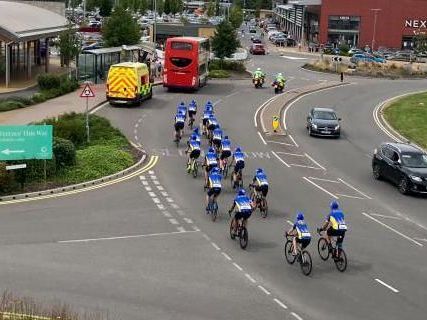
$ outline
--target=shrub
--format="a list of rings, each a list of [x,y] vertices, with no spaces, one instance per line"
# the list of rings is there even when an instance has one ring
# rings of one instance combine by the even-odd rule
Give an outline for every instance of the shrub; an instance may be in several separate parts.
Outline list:
[[[209,65],[209,70],[227,70],[241,72],[245,72],[246,70],[245,65],[241,62],[226,60],[220,61],[222,60],[217,59],[212,61],[211,61]]]
[[[18,101],[12,100],[6,100],[0,102],[0,111],[8,111],[16,109],[23,108],[26,106],[24,103]]]
[[[209,77],[214,78],[229,78],[230,76],[229,72],[225,70],[213,70],[209,71]]]
[[[16,183],[14,177],[14,172],[8,172],[6,169],[6,165],[8,165],[4,162],[0,162],[0,194],[3,193],[8,193],[16,188]]]
[[[76,162],[76,150],[74,145],[72,141],[57,137],[55,137],[53,143],[53,151],[55,158],[56,166],[58,170],[65,167],[74,165]]]
[[[35,103],[41,103],[47,100],[46,95],[44,93],[38,92],[39,93],[35,93],[32,97],[32,101]]]
[[[57,118],[44,119],[41,123],[49,124],[54,126],[54,136],[71,141],[77,149],[81,147],[86,143],[86,138],[85,119],[83,114],[69,113],[60,116]]]
[[[60,76],[53,74],[40,74],[37,79],[38,85],[41,90],[48,90],[54,88],[59,88],[61,81]]]

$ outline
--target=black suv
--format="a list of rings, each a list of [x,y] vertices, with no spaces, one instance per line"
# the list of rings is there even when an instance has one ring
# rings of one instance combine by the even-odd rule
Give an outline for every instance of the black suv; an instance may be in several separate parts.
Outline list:
[[[427,193],[427,154],[414,146],[408,144],[396,143],[383,143],[376,150],[375,148],[372,161],[373,175],[375,179],[379,179],[383,178],[388,180],[397,185],[399,190],[402,194],[406,194],[410,192],[421,193]]]

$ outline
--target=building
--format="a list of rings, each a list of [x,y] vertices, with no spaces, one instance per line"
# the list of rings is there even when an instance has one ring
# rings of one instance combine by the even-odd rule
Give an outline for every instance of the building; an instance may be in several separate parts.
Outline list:
[[[65,5],[66,1],[64,0],[0,0],[1,1],[21,2],[22,3],[31,5],[51,11],[58,14],[62,16],[65,16]]]
[[[351,46],[362,47],[369,46],[375,49],[379,47],[398,48],[412,48],[414,35],[423,32],[427,32],[427,1],[423,0],[313,0],[287,1],[279,0],[273,5],[276,19],[284,29],[293,34],[298,41],[307,42],[315,42],[321,44],[332,43],[337,45],[345,43]]]
[[[217,26],[210,24],[201,24],[179,23],[156,23],[156,40],[160,42],[164,42],[169,37],[181,36],[204,37],[209,38],[213,37]],[[152,26],[150,26],[150,34],[152,34]]]

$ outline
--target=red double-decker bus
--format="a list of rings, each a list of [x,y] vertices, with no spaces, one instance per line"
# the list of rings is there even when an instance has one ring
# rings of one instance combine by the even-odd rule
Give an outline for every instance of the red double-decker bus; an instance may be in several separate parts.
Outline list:
[[[196,89],[205,85],[206,85],[208,77],[208,63],[210,54],[209,45],[209,41],[207,38],[197,37],[174,37],[167,39],[165,49],[164,71],[163,78],[163,86],[171,88],[189,88]]]

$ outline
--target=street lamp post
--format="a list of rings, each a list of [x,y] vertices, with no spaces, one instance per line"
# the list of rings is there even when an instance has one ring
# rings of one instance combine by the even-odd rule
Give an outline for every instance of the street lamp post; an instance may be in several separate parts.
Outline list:
[[[372,9],[370,10],[374,12],[374,21],[373,34],[371,46],[371,50],[374,51],[375,41],[376,33],[376,29],[377,19],[378,13],[383,9]]]
[[[157,0],[153,0],[154,2],[154,16],[153,33],[153,41],[155,45],[156,42],[156,37],[157,21]]]

